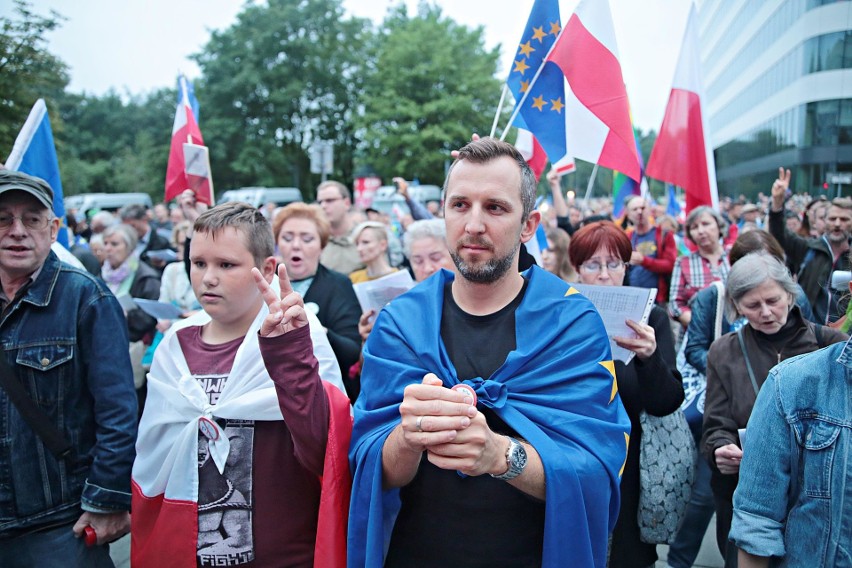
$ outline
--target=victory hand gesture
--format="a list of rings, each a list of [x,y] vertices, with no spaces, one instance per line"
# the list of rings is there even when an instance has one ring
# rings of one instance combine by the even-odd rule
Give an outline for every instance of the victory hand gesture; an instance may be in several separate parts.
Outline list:
[[[786,193],[789,189],[791,177],[791,173],[789,169],[785,170],[783,167],[779,167],[779,173],[778,178],[774,182],[771,189],[772,205],[774,210],[780,210],[783,206],[784,201],[786,197]]]
[[[260,292],[269,309],[269,313],[261,325],[259,333],[261,337],[276,337],[284,334],[292,330],[301,328],[309,324],[302,297],[293,290],[283,262],[278,268],[279,290],[278,295],[267,282],[257,268],[252,268],[252,274]]]

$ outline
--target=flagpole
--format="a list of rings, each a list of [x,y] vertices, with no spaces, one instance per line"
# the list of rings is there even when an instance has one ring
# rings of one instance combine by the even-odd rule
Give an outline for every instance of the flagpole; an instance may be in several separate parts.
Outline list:
[[[495,134],[498,123],[499,117],[501,113],[508,90],[508,84],[504,82],[502,91],[501,95],[490,132],[489,137],[493,138]]]
[[[588,207],[588,204],[595,181],[599,165],[596,162],[594,166],[589,180],[586,193],[584,197],[584,205]]]
[[[564,26],[543,59],[541,64],[538,68],[529,85],[518,103],[517,103],[508,123],[503,131],[499,140],[504,141],[514,121],[540,75],[545,66],[552,51],[558,44],[564,30]]]

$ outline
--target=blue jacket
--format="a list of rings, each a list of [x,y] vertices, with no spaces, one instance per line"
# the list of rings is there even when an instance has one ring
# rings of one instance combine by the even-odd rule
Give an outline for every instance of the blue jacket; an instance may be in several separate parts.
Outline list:
[[[137,405],[129,357],[126,323],[120,306],[103,282],[87,273],[60,262],[51,251],[39,275],[20,298],[12,302],[0,316],[0,338],[7,363],[17,371],[17,379],[74,447],[69,458],[57,460],[21,417],[2,389],[0,395],[0,538],[8,538],[35,528],[75,521],[81,513],[81,507],[95,511],[130,510],[130,473],[135,451]]]
[[[819,567],[852,566],[852,421],[852,341],[786,360],[772,369],[758,396],[748,424],[739,484],[734,497],[734,512],[730,538],[738,547],[758,556],[775,557],[771,565]]]
[[[475,389],[480,405],[490,408],[538,451],[547,479],[542,566],[605,566],[607,541],[618,515],[620,475],[625,462],[630,423],[616,390],[614,366],[605,329],[595,307],[575,289],[543,269],[532,267],[526,273],[528,287],[516,313],[516,348],[492,376],[466,380]],[[382,483],[382,448],[387,437],[400,421],[399,407],[406,385],[420,383],[427,372],[434,372],[449,387],[459,382],[440,335],[444,285],[454,277],[444,269],[387,305],[380,313],[363,351],[362,392],[355,405],[350,460],[354,475],[350,513],[348,562],[350,567],[378,567],[384,564],[384,553],[400,504],[399,489],[384,490]],[[423,538],[445,538],[437,518],[435,534]]]

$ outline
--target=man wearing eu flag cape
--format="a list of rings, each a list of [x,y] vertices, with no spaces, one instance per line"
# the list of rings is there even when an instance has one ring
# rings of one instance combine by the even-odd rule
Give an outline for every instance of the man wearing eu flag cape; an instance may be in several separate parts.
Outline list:
[[[533,208],[536,182],[531,170],[514,146],[485,137],[462,148],[445,181],[445,215],[448,245],[459,275],[444,270],[393,301],[381,312],[365,346],[361,396],[357,400],[350,458],[355,475],[350,517],[349,566],[605,566],[607,539],[619,512],[619,476],[625,460],[630,424],[616,391],[613,365],[605,329],[593,305],[567,284],[537,267],[518,273],[519,245],[533,237],[541,217]],[[476,393],[450,388],[461,383]]]

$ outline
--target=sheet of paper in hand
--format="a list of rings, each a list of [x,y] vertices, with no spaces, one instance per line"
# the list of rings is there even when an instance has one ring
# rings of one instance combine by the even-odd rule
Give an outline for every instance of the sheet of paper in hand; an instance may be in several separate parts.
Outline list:
[[[575,283],[571,285],[589,299],[595,306],[600,314],[610,340],[612,355],[614,360],[619,360],[628,365],[635,353],[619,346],[611,339],[614,337],[635,337],[635,333],[624,321],[629,319],[643,324],[647,323],[657,292],[656,288],[644,288],[624,286],[602,286]]]

